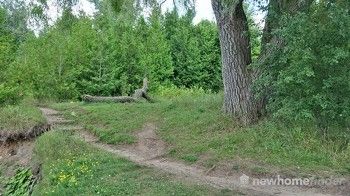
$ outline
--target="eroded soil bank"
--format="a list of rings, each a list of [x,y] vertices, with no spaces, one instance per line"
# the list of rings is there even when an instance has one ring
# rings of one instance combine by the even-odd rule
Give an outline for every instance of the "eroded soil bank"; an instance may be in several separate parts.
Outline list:
[[[7,180],[11,177],[15,175],[17,169],[22,168],[31,168],[34,178],[40,178],[40,164],[33,158],[33,154],[35,139],[44,133],[51,130],[51,125],[48,121],[47,123],[40,123],[34,126],[28,130],[20,131],[7,131],[5,130],[0,132],[0,188],[0,196],[4,191],[4,187]]]

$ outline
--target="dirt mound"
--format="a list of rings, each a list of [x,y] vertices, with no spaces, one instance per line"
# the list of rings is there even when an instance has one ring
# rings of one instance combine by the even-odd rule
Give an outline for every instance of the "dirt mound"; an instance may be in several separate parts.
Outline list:
[[[72,122],[72,121],[65,120],[60,113],[54,110],[46,108],[40,108],[48,123],[44,123],[34,126],[29,130],[20,132],[0,131],[0,165],[2,169],[2,176],[6,177],[10,177],[14,175],[17,168],[20,167],[30,167],[36,179],[40,179],[40,165],[36,161],[32,159],[34,144],[34,139],[39,136],[45,132],[49,131],[54,128],[56,129],[58,126],[66,130],[69,129],[79,129],[76,127],[68,126],[66,125]],[[0,180],[0,196],[4,185]]]
[[[31,141],[24,141],[8,143],[2,144],[0,147],[0,158],[1,176],[6,180],[11,177],[15,175],[17,169],[20,168],[28,168],[28,167],[32,169],[32,172],[35,176],[35,178],[40,178],[40,165],[35,162],[32,158],[34,145],[33,141],[29,140]],[[5,181],[0,181],[0,196],[4,189]]]
[[[157,135],[155,131],[156,131],[156,127],[154,124],[148,123],[149,124],[145,124],[141,132],[140,132],[136,134],[137,138],[138,139],[136,144],[131,146],[125,147],[125,150],[129,150],[132,151],[142,157],[146,160],[148,159],[152,159],[163,156],[166,152],[166,145]]]
[[[5,179],[13,176],[18,168],[25,168],[30,167],[36,179],[40,178],[40,164],[36,163],[32,158],[33,157],[34,139],[47,131],[51,130],[51,124],[47,123],[42,123],[35,126],[28,130],[22,131],[0,131],[0,166],[2,170],[1,174]],[[3,191],[4,185],[0,180],[0,193]]]

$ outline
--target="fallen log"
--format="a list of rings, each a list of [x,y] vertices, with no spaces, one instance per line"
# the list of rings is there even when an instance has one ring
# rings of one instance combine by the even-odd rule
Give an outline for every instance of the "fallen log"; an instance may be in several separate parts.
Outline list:
[[[140,89],[135,90],[134,94],[131,96],[98,96],[84,95],[81,97],[83,101],[93,103],[103,102],[120,103],[127,103],[136,102],[142,99],[143,98],[150,102],[152,101],[150,97],[149,97],[147,93],[148,89],[148,81],[146,77],[143,81],[143,87]]]
[[[122,103],[126,103],[135,102],[138,100],[134,98],[129,96],[123,96],[111,97],[93,96],[87,95],[83,95],[82,98],[83,101],[88,102],[107,102]]]

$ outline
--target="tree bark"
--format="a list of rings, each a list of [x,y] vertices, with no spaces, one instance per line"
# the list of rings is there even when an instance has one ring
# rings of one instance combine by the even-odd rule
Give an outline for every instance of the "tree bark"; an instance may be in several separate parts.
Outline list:
[[[212,4],[219,30],[222,58],[222,64],[223,68],[222,72],[224,85],[224,104],[223,108],[225,113],[236,117],[244,124],[249,124],[257,120],[258,116],[257,108],[252,91],[252,74],[248,67],[248,65],[252,63],[251,56],[251,52],[249,32],[247,19],[243,7],[243,0],[237,0],[231,3],[229,7],[225,6],[222,0],[212,0]]]

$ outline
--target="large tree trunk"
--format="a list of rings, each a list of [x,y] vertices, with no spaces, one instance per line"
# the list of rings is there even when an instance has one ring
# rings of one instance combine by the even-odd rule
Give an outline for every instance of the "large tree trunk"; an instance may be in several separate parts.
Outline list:
[[[220,38],[222,57],[222,62],[223,68],[222,72],[224,84],[224,104],[223,108],[225,113],[236,116],[242,123],[247,124],[251,123],[257,120],[257,109],[252,90],[252,80],[251,73],[248,68],[248,66],[251,62],[251,55],[250,40],[248,30],[248,22],[243,7],[243,0],[237,0],[228,7],[224,5],[222,0],[212,0],[212,4],[220,34]]]

